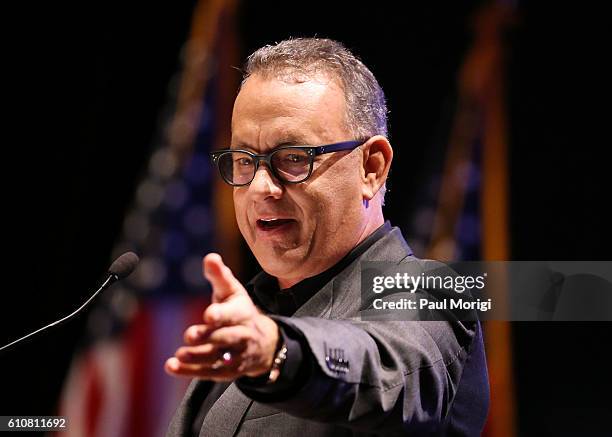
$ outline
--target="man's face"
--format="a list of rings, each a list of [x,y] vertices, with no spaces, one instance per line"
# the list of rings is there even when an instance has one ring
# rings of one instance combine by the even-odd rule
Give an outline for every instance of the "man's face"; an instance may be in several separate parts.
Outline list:
[[[360,241],[365,225],[362,199],[362,155],[358,149],[351,152],[339,152],[321,155],[315,158],[313,173],[307,181],[299,184],[283,184],[274,178],[265,164],[261,164],[250,185],[234,188],[234,202],[237,222],[241,232],[264,271],[277,277],[283,289],[303,279],[322,272],[337,262]],[[256,153],[266,153],[282,145],[309,145],[316,146],[353,139],[346,126],[345,117],[346,111],[344,91],[333,81],[322,75],[301,83],[288,82],[254,75],[246,81],[235,102],[232,120],[232,138],[231,147],[250,150]]]

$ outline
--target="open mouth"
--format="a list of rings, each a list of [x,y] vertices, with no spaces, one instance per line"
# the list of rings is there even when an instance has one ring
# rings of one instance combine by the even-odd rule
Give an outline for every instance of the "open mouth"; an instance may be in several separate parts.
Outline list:
[[[279,229],[289,225],[296,222],[294,219],[257,219],[257,225],[258,229],[265,231],[269,231]]]

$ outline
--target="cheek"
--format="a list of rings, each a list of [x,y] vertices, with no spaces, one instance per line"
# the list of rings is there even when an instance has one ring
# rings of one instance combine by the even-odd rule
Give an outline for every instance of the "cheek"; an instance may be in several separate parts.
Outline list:
[[[247,210],[243,193],[237,192],[235,191],[233,195],[235,215],[236,217],[236,221],[243,235],[246,237],[245,233],[247,230],[248,221]]]
[[[361,206],[358,187],[354,183],[354,188],[346,186],[339,186],[337,182],[327,180],[310,187],[305,193],[305,199],[301,202],[307,218],[314,226],[334,232],[339,223],[343,222],[351,216],[355,209]],[[324,222],[326,225],[322,226]]]
[[[328,169],[324,177],[319,178],[315,183],[313,196],[317,196],[317,201],[322,204],[325,204],[328,208],[332,207],[337,210],[352,206],[355,200],[360,201],[360,178],[359,171],[354,166],[337,164],[337,165]]]

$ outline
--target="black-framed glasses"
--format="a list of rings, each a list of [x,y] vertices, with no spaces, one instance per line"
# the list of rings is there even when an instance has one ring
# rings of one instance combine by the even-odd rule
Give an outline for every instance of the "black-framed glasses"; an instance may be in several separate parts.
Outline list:
[[[238,149],[225,149],[209,153],[213,162],[217,167],[224,181],[233,186],[242,186],[250,184],[254,178],[261,161],[266,163],[275,177],[284,183],[295,184],[303,182],[311,176],[315,156],[323,154],[354,149],[366,141],[353,140],[319,146],[281,146],[266,154],[256,154],[246,150]]]

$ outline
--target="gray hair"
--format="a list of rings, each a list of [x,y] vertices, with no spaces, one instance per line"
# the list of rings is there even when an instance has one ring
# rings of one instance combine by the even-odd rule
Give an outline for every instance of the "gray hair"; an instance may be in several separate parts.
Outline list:
[[[283,76],[287,74],[294,80],[299,80],[300,73],[307,76],[319,73],[330,74],[332,79],[338,79],[344,91],[347,110],[346,118],[348,127],[355,139],[366,139],[375,135],[388,136],[387,117],[387,108],[384,93],[371,71],[341,43],[330,39],[312,38],[295,38],[282,41],[273,45],[267,45],[259,49],[249,56],[244,68],[243,83],[252,75],[259,74],[265,77],[272,75]]]

